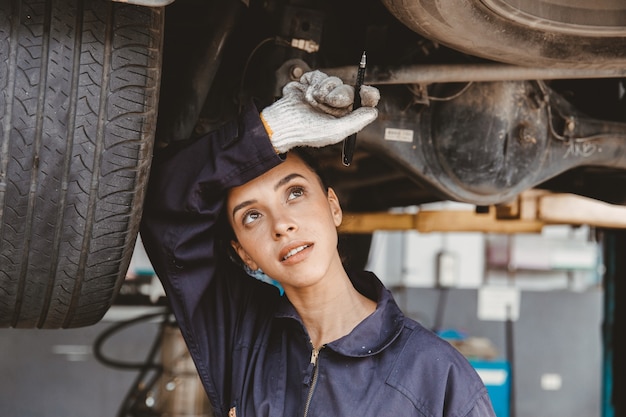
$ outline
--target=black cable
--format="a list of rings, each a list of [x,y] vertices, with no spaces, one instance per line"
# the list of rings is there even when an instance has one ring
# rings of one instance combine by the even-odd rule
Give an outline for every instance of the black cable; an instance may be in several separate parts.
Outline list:
[[[125,417],[129,415],[139,398],[145,398],[145,395],[154,385],[163,372],[162,365],[154,363],[154,359],[161,345],[162,337],[167,320],[164,320],[159,328],[159,331],[153,342],[143,367],[140,368],[140,371],[130,388],[120,406],[117,417]],[[151,380],[146,384],[142,384],[142,382],[151,369],[155,371]]]
[[[125,321],[116,324],[110,327],[99,335],[94,342],[94,355],[97,360],[106,366],[118,369],[132,370],[137,369],[141,369],[146,366],[146,362],[123,362],[108,358],[102,353],[102,346],[111,336],[129,326],[161,316],[167,316],[171,313],[167,312],[162,312],[147,314]]]
[[[154,360],[161,346],[163,333],[166,325],[170,324],[170,311],[162,312],[147,314],[113,325],[99,335],[94,342],[94,355],[97,360],[106,366],[118,369],[127,370],[139,370],[138,374],[124,398],[117,413],[117,417],[125,417],[129,415],[140,417],[158,416],[150,410],[133,410],[136,406],[139,399],[145,398],[146,394],[151,390],[163,373],[162,365],[154,362]],[[156,317],[164,317],[157,334],[144,361],[136,363],[132,362],[124,362],[111,359],[105,356],[102,351],[102,346],[111,336],[127,327],[144,321],[152,319]],[[148,381],[143,383],[150,371],[153,371],[153,375]]]

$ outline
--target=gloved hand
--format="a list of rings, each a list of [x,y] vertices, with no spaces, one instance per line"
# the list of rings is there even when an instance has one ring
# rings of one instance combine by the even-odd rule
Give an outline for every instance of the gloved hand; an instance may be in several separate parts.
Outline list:
[[[274,147],[278,153],[283,153],[296,146],[322,147],[336,143],[359,131],[376,119],[378,112],[375,107],[381,97],[377,88],[363,85],[360,90],[362,107],[351,112],[354,99],[354,87],[345,84],[337,77],[330,77],[320,71],[313,71],[304,74],[299,81],[290,82],[283,89],[283,97],[262,111],[261,117]]]

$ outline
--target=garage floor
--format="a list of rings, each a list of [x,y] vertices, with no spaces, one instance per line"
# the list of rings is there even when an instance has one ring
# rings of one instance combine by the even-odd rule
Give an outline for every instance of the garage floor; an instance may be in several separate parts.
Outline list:
[[[92,344],[100,333],[112,325],[108,320],[94,326],[67,330],[28,330],[0,329],[0,376],[0,417],[115,417],[122,401],[137,375],[137,371],[125,371],[105,367],[96,360],[92,352]],[[124,361],[141,362],[146,356],[159,326],[154,323],[144,323],[127,329],[115,336],[103,346],[107,357]]]

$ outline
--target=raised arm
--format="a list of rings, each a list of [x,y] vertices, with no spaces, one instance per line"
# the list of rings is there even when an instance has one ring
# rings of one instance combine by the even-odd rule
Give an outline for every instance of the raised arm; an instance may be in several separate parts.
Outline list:
[[[206,389],[213,403],[218,404],[224,395],[214,387],[226,386],[221,376],[230,372],[228,365],[235,329],[234,320],[245,301],[245,294],[232,295],[247,277],[227,260],[217,257],[216,237],[217,225],[227,189],[252,179],[281,162],[272,145],[253,105],[245,107],[241,120],[234,121],[175,152],[155,157],[153,163],[141,226],[142,240],[155,270],[165,289],[168,299]],[[236,303],[230,302],[234,296]]]
[[[339,80],[316,71],[305,74],[300,81],[288,84],[283,91],[284,97],[260,113],[251,103],[245,108],[240,118],[197,140],[173,154],[154,158],[141,228],[142,239],[155,270],[163,284],[174,313],[205,386],[214,404],[227,397],[228,381],[233,371],[233,363],[246,358],[233,358],[234,345],[255,339],[269,320],[267,306],[276,300],[278,293],[275,289],[251,278],[224,257],[220,257],[216,245],[216,234],[227,190],[247,182],[282,162],[280,155],[295,146],[324,146],[332,144],[361,129],[376,118],[377,110],[370,106],[351,112],[352,91]],[[366,88],[367,102],[375,105],[378,99],[378,90]]]

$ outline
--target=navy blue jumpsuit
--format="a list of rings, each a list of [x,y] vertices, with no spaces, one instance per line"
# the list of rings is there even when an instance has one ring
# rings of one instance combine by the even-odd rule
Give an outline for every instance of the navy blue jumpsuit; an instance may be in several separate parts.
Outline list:
[[[147,252],[162,283],[216,415],[244,417],[260,416],[391,417],[411,416],[430,417],[490,417],[494,415],[486,389],[471,365],[450,345],[416,322],[404,316],[388,291],[373,273],[351,274],[350,278],[357,290],[377,303],[376,311],[345,336],[315,351],[299,316],[287,298],[274,287],[250,277],[219,251],[215,236],[227,189],[247,182],[280,163],[253,105],[249,105],[239,119],[197,140],[166,158],[155,157],[142,221],[141,234]]]

